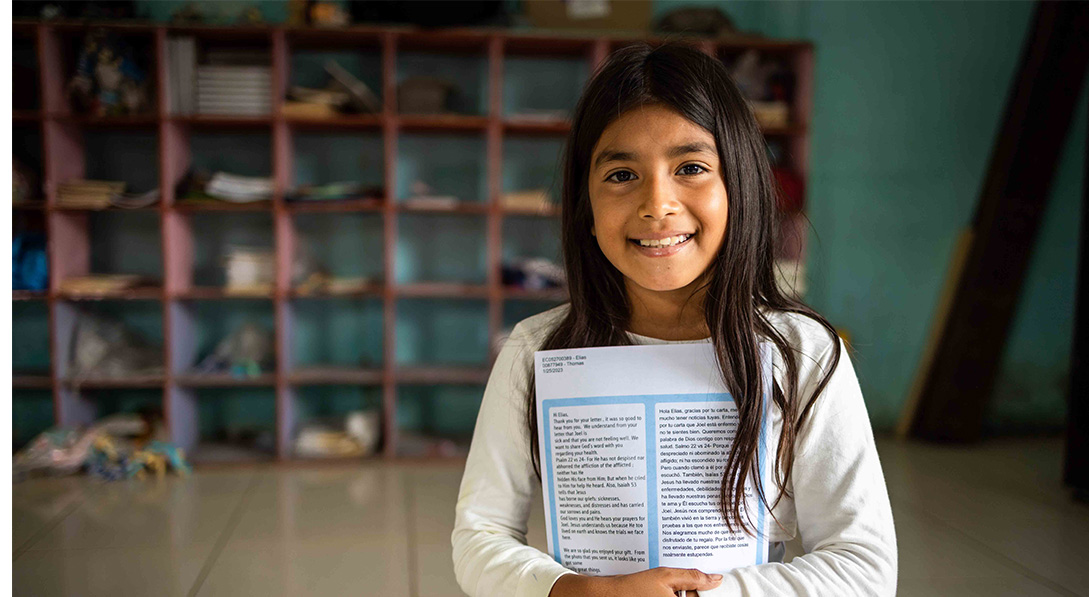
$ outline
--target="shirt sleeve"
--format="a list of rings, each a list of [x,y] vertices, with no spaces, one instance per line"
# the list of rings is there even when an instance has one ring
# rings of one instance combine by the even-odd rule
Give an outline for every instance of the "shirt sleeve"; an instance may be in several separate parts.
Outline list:
[[[896,595],[897,552],[891,507],[868,416],[856,376],[846,350],[841,342],[841,358],[824,391],[813,407],[795,442],[795,461],[791,471],[798,528],[805,554],[787,563],[773,563],[737,569],[725,575],[722,584],[713,590],[699,592],[701,597],[785,595],[811,596],[838,595]],[[832,357],[831,344],[800,385],[804,396],[811,394]]]
[[[555,581],[569,571],[546,554],[526,544],[527,524],[530,509],[538,495],[540,482],[533,470],[529,454],[524,408],[529,366],[532,362],[533,349],[522,326],[517,325],[497,357],[487,384],[478,416],[456,507],[456,517],[452,540],[454,569],[458,583],[467,594],[473,597],[503,595],[518,597],[547,597]]]

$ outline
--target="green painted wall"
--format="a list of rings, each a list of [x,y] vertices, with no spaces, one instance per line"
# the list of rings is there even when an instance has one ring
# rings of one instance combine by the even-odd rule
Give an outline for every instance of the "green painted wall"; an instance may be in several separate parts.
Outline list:
[[[956,235],[970,221],[1034,5],[1026,2],[817,2],[713,2],[731,15],[739,28],[776,36],[811,39],[817,48],[808,212],[815,232],[810,235],[811,304],[853,334],[855,364],[875,427],[886,428],[895,424],[919,359]],[[988,422],[993,431],[1034,431],[1058,429],[1063,422],[1072,324],[1078,212],[1083,173],[1088,92],[1083,92],[1080,113],[1070,134],[1011,333]],[[672,9],[672,3],[658,3],[658,11]]]

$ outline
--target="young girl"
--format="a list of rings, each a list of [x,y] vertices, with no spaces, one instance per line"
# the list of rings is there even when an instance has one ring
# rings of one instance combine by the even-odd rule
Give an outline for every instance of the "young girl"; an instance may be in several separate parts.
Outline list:
[[[852,367],[831,325],[820,315],[778,290],[774,273],[776,193],[761,130],[722,64],[694,49],[669,45],[653,49],[643,44],[615,52],[589,83],[576,109],[563,163],[562,238],[571,303],[520,322],[499,354],[484,395],[456,509],[456,525],[452,537],[455,572],[462,588],[472,596],[583,596],[668,597],[679,591],[697,591],[701,597],[736,595],[895,595],[897,557],[891,509],[864,402]],[[658,568],[635,574],[606,577],[580,576],[525,543],[529,511],[541,506],[532,358],[536,350],[682,342],[711,342],[726,386],[738,403],[739,426],[721,483],[722,516],[751,532],[740,512],[747,481],[754,484],[771,514],[769,563],[712,576],[696,570]],[[773,487],[761,487],[754,468],[762,414],[759,345],[765,341],[774,346],[770,445],[775,446]],[[799,538],[804,554],[783,564],[784,542]]]

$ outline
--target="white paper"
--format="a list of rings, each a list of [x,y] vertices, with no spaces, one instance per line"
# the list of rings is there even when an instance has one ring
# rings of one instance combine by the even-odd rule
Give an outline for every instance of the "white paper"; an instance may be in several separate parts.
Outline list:
[[[536,352],[535,359],[538,425],[548,550],[557,562],[580,573],[592,575],[626,574],[661,566],[696,568],[708,573],[722,573],[738,567],[767,562],[767,512],[748,485],[746,508],[757,529],[756,537],[728,530],[719,506],[719,489],[738,420],[735,402],[721,383],[710,343],[594,348]],[[770,459],[767,440],[769,394],[766,389],[760,399],[764,411],[759,450],[759,468],[764,487],[768,487]],[[771,379],[769,352],[762,350],[765,381]]]

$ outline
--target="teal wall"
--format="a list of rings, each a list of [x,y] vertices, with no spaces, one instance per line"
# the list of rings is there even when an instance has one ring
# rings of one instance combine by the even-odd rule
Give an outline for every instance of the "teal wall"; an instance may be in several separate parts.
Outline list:
[[[809,243],[810,302],[854,337],[853,358],[875,426],[888,429],[895,423],[915,372],[956,235],[970,221],[1033,8],[1029,2],[775,2],[725,1],[665,2],[655,2],[656,17],[684,5],[713,5],[726,11],[740,29],[770,36],[810,39],[817,47],[808,211],[814,230]],[[988,424],[995,431],[1035,431],[1056,429],[1062,424],[1071,337],[1078,211],[1086,133],[1085,91],[1081,110],[1068,140],[1008,344]],[[164,20],[183,2],[143,2],[148,17]],[[259,2],[271,22],[286,17],[285,2]],[[228,18],[246,2],[218,2],[213,12]]]
[[[894,426],[917,366],[957,233],[970,222],[1034,5],[1026,2],[818,2],[713,2],[730,14],[739,28],[778,37],[806,38],[816,45],[816,61],[808,213],[813,225],[809,243],[810,303],[853,335],[855,364],[875,427]],[[1070,134],[1012,329],[987,425],[994,431],[1040,431],[1060,428],[1064,417],[1073,309],[1078,214],[1085,152],[1087,92],[1083,92],[1078,119]],[[657,12],[671,10],[674,4],[658,2]]]

